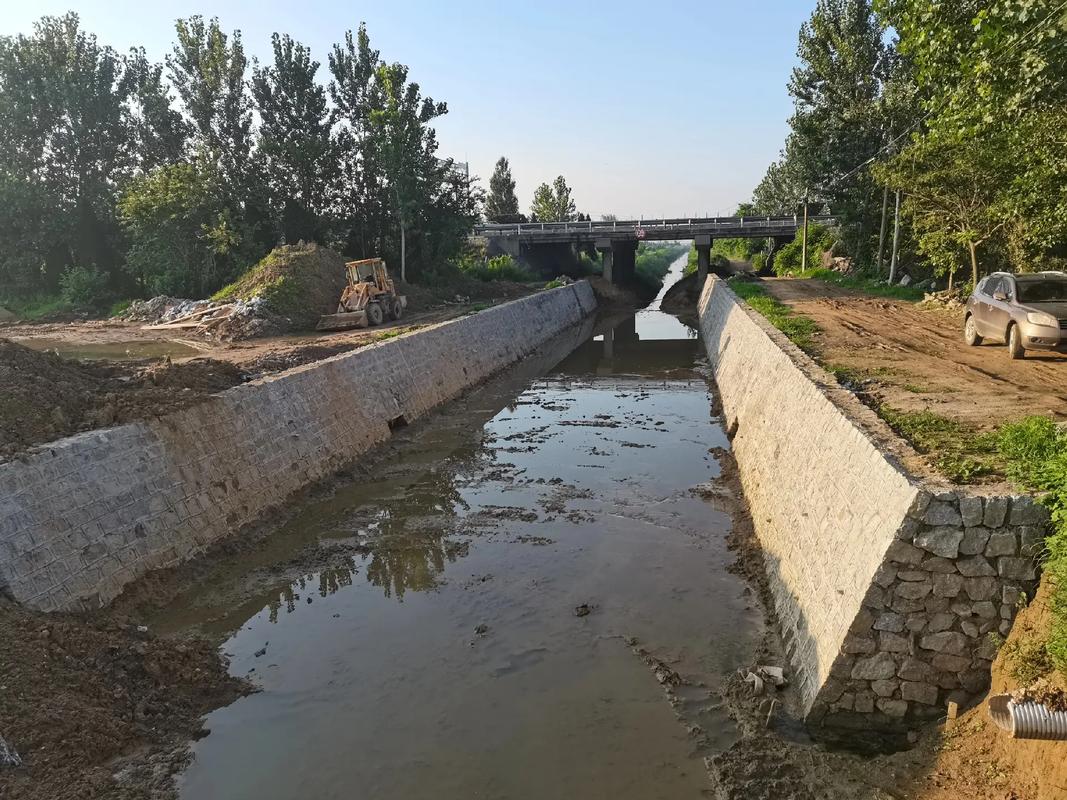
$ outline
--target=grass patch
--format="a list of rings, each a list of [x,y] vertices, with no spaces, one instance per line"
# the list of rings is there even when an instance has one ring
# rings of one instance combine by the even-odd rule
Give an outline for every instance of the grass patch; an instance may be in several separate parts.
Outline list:
[[[1046,417],[1033,416],[999,428],[994,437],[997,452],[1006,463],[1008,477],[1029,490],[1043,493],[1042,501],[1051,513],[1052,532],[1045,542],[1043,580],[1048,580],[1051,587],[1050,606],[1052,621],[1047,640],[1040,643],[1053,667],[1067,678],[1067,432]],[[1028,660],[1040,664],[1032,655]]]
[[[1050,673],[1056,668],[1048,649],[1048,643],[1034,637],[1026,636],[1010,642],[1003,646],[1003,652],[1006,658],[1010,674],[1019,684],[1025,686]]]
[[[73,310],[73,306],[60,295],[39,294],[23,297],[0,297],[0,306],[8,310],[21,320],[26,321],[32,321],[58,314],[69,312]]]
[[[745,281],[729,281],[730,288],[800,348],[810,352],[813,347],[813,336],[820,330],[815,322],[808,317],[796,313],[793,309],[767,294],[765,289],[760,283]]]
[[[817,268],[797,275],[802,278],[815,279],[830,283],[855,291],[872,296],[915,302],[924,299],[925,291],[911,286],[889,285],[873,277],[861,275],[846,276],[829,269]]]
[[[897,410],[882,404],[878,409],[878,413],[895,431],[909,442],[918,452],[932,456],[938,471],[949,479],[962,484],[971,483],[977,478],[1000,472],[995,444],[989,435],[983,434],[971,427],[929,411],[907,412]]]

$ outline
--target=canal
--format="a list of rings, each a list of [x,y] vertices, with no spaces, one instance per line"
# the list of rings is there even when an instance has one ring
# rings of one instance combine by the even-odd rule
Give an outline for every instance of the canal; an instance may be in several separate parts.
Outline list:
[[[261,690],[211,714],[180,784],[183,799],[280,800],[296,797],[446,800],[450,798],[700,798],[709,787],[702,759],[729,746],[737,736],[716,692],[723,679],[747,660],[762,632],[762,614],[742,579],[727,571],[734,558],[725,545],[736,500],[714,486],[721,470],[711,450],[730,446],[712,409],[711,389],[698,367],[702,352],[694,331],[658,309],[658,300],[640,313],[596,319],[425,421],[397,431],[383,456],[294,510],[255,553],[222,558],[152,624],[168,632],[194,628],[222,638],[233,673],[248,677]],[[683,257],[673,267],[668,286],[685,266]]]

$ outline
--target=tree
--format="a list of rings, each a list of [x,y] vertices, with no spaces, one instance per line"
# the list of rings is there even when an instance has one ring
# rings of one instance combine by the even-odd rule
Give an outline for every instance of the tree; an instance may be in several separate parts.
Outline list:
[[[314,80],[320,63],[312,60],[309,49],[285,35],[272,35],[274,58],[272,66],[253,69],[252,91],[260,118],[258,134],[258,152],[263,161],[275,216],[281,214],[280,226],[286,242],[323,240],[324,231],[320,219],[330,187],[337,173],[335,148],[332,134],[333,116],[327,107],[326,90]]]
[[[99,45],[94,37],[81,29],[78,15],[70,13],[62,17],[44,17],[35,24],[33,35],[0,38],[0,136],[5,144],[0,150],[0,249],[4,254],[0,273],[12,286],[30,290],[57,290],[62,272],[72,266],[100,267],[116,278],[121,258],[114,212],[115,189],[136,163],[131,114],[137,99],[131,96],[131,81],[122,58],[113,49]]]
[[[518,200],[515,193],[515,184],[507,158],[502,156],[496,163],[494,170],[489,182],[489,191],[486,203],[486,218],[489,222],[502,223],[523,221],[524,217],[520,214]]]
[[[576,207],[572,197],[572,192],[562,175],[556,178],[552,185],[542,184],[535,190],[531,212],[531,219],[542,222],[561,222],[572,221],[576,219]]]
[[[178,40],[167,60],[172,82],[194,127],[196,145],[213,159],[224,177],[242,196],[251,189],[252,103],[246,88],[245,76],[248,64],[239,30],[230,35],[223,32],[217,18],[212,18],[207,24],[199,14],[175,23]]]
[[[976,284],[980,275],[979,249],[1009,224],[1012,218],[1010,212],[998,198],[1000,188],[1011,176],[1011,165],[1004,161],[1005,149],[1003,142],[987,139],[979,143],[962,136],[954,140],[931,138],[921,139],[875,172],[889,186],[906,192],[903,212],[911,222],[918,239],[919,251],[928,258],[940,274],[949,274],[950,287],[955,273],[965,254],[970,263],[972,283]]]
[[[931,152],[962,159],[961,164],[944,166],[951,174],[965,174],[994,165],[1012,164],[1010,171],[999,170],[981,182],[991,188],[983,194],[986,215],[996,213],[1005,215],[992,241],[984,243],[1004,253],[1019,268],[1028,268],[1067,238],[1067,160],[1062,133],[1067,114],[1067,22],[1062,6],[1048,0],[941,3],[930,0],[882,0],[878,11],[900,33],[900,50],[912,65],[925,108],[924,122],[910,145],[912,162],[924,163]],[[939,231],[942,239],[953,242],[959,234],[958,226],[949,225]],[[995,142],[996,159],[986,157]]]
[[[166,165],[132,181],[120,201],[119,210],[130,244],[126,265],[145,291],[154,294],[204,297],[256,257],[247,250],[249,238],[227,197],[229,188],[217,166],[208,158],[198,158],[192,162]]]

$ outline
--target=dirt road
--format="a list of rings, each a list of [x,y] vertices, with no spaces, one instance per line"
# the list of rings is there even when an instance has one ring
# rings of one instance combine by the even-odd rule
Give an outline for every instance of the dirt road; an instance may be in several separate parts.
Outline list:
[[[881,401],[903,412],[926,410],[988,430],[1006,421],[1033,414],[1067,418],[1067,355],[1028,353],[1024,360],[1010,361],[1003,345],[996,344],[968,347],[962,342],[962,319],[955,313],[924,309],[913,303],[865,296],[822,281],[782,278],[764,280],[770,294],[816,322],[822,331],[814,337],[817,355],[826,367],[843,367],[871,383],[865,387]]]

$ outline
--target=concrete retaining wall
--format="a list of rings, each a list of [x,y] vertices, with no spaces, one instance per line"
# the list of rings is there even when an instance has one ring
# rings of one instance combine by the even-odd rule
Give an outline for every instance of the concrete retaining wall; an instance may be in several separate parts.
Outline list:
[[[1029,497],[986,497],[946,485],[929,485],[909,474],[893,452],[906,449],[878,417],[729,290],[724,282],[712,276],[705,285],[699,303],[701,332],[713,368],[738,467],[765,560],[775,607],[804,710],[810,722],[862,727],[880,723],[888,727],[941,714],[948,700],[967,700],[987,688],[995,645],[989,634],[1007,634],[1020,596],[1032,597],[1036,578],[1033,556],[1041,546],[1047,526],[1047,513]]]
[[[450,322],[236,387],[192,408],[153,420],[90,432],[58,441],[18,460],[0,466],[0,589],[27,605],[45,610],[88,608],[108,603],[128,583],[150,570],[180,563],[216,540],[258,520],[303,487],[332,474],[389,437],[391,426],[412,421],[518,359],[596,310],[596,300],[588,283],[581,282],[514,301]]]

